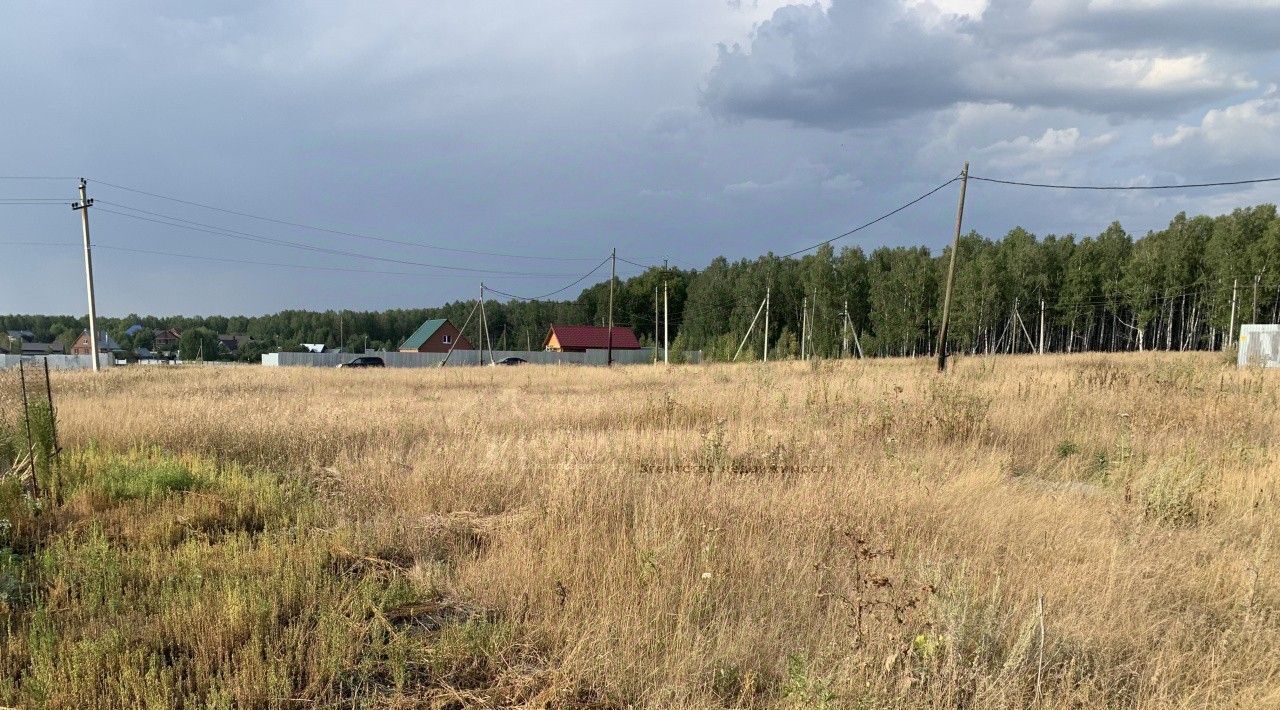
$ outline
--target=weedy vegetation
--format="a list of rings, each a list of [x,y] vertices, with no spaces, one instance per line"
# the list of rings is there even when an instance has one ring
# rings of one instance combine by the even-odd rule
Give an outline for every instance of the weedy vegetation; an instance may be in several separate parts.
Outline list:
[[[964,358],[944,377],[922,360],[589,369],[545,367],[361,371],[246,368],[129,369],[55,375],[62,455],[42,465],[36,496],[12,477],[0,482],[0,608],[7,630],[0,648],[0,705],[28,707],[646,707],[731,708],[1276,707],[1280,701],[1280,557],[1274,536],[1280,522],[1280,380],[1271,373],[1233,370],[1214,354]],[[21,453],[0,435],[0,465]]]

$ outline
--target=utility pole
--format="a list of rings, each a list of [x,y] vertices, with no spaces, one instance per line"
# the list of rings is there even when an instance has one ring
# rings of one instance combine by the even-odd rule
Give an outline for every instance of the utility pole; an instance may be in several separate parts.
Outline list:
[[[616,280],[616,246],[612,251],[611,256],[612,264],[609,291],[608,335],[607,362],[607,367],[612,365],[613,336],[614,284]]]
[[[1234,278],[1233,282],[1231,306],[1229,332],[1228,330],[1227,345],[1229,346],[1235,342],[1235,325],[1238,290],[1238,278]]]
[[[1042,297],[1040,300],[1040,314],[1038,338],[1038,354],[1043,355],[1045,348],[1045,315],[1046,305],[1045,301]]]
[[[769,320],[770,302],[771,286],[767,286],[766,290],[765,307],[764,335],[763,354],[763,362],[768,363],[768,358],[769,342],[768,338],[769,330]]]
[[[99,345],[96,322],[96,305],[93,276],[90,239],[88,208],[93,204],[93,200],[87,197],[87,181],[83,178],[79,179],[79,190],[80,200],[72,204],[72,210],[80,210],[82,219],[83,243],[88,301],[88,331],[90,343],[92,360],[92,368],[95,373],[100,370],[99,357]]]
[[[951,252],[944,295],[944,301],[940,328],[938,348],[938,371],[945,371],[947,363],[947,343],[949,312],[953,287],[959,239],[961,235],[969,168],[969,164],[966,160],[961,175],[961,184],[954,237]]]
[[[653,358],[655,366],[658,362],[658,336],[659,314],[658,287],[655,284],[654,299],[654,307],[655,311],[654,324],[654,346],[653,344],[654,354]]]
[[[479,364],[483,364],[483,358],[485,350],[487,344],[489,355],[490,363],[494,364],[491,339],[489,335],[485,305],[485,290],[483,282],[481,282],[480,300],[481,332],[480,351]]]
[[[808,297],[802,298],[802,329],[800,347],[801,349],[800,358],[803,362],[806,358],[806,342],[808,322]]]
[[[669,364],[669,309],[668,286],[666,281],[664,281],[663,290],[663,338],[664,364]]]
[[[847,358],[849,348],[848,325],[849,320],[848,316],[847,301],[845,299],[842,309],[842,337],[841,358]]]
[[[1261,274],[1255,274],[1253,289],[1251,316],[1251,323],[1256,323],[1258,319],[1257,316],[1257,310],[1258,290],[1261,277]]]

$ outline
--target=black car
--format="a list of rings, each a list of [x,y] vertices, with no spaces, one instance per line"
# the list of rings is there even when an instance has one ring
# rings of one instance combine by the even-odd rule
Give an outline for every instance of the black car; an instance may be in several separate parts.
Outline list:
[[[385,367],[385,362],[381,357],[371,356],[362,356],[345,363],[339,364],[337,368],[380,368]]]
[[[511,356],[498,361],[493,364],[501,366],[511,366],[527,364],[528,361],[519,357]]]

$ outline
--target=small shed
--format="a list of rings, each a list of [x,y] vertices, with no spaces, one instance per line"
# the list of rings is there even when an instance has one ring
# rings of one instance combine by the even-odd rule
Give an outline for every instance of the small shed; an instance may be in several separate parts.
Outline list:
[[[426,320],[400,347],[399,352],[408,352],[447,353],[451,348],[459,350],[470,350],[474,348],[469,340],[446,318]]]
[[[562,352],[584,352],[595,349],[606,349],[610,347],[609,327],[586,325],[551,325],[542,348],[547,351]],[[631,328],[620,326],[613,326],[612,345],[613,350],[638,350],[643,348]]]
[[[1280,324],[1251,324],[1241,326],[1238,351],[1238,367],[1255,367],[1280,368]]]

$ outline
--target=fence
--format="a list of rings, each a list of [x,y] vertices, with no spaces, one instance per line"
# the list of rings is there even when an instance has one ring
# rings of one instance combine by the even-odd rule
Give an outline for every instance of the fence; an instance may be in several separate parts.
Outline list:
[[[1251,367],[1280,368],[1280,325],[1242,325],[1238,351],[1238,367]]]
[[[16,366],[0,371],[0,484],[15,478],[31,494],[51,484],[53,460],[59,449],[57,434],[55,405],[49,375],[52,364],[41,357],[18,362]]]
[[[498,361],[508,357],[522,358],[532,364],[555,365],[606,365],[608,354],[606,350],[599,349],[578,353],[567,353],[544,351],[492,351],[492,361]],[[262,364],[268,366],[296,366],[331,367],[351,361],[362,354],[348,353],[305,353],[282,352],[263,354]],[[388,367],[415,368],[440,366],[447,356],[442,353],[431,353],[372,351],[363,354],[382,358]],[[489,365],[490,355],[486,350],[482,356],[478,350],[455,350],[449,358],[447,367]],[[624,365],[651,364],[653,360],[653,350],[613,350],[613,363]],[[701,351],[684,352],[684,362],[695,364],[702,363]]]
[[[47,362],[49,368],[55,370],[92,369],[92,355],[51,355],[34,357],[9,354],[0,354],[0,369],[14,368],[25,361],[28,367],[42,366],[41,361]],[[115,362],[114,356],[109,353],[104,353],[99,356],[100,367],[105,368],[113,366]]]

